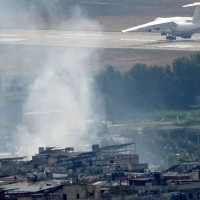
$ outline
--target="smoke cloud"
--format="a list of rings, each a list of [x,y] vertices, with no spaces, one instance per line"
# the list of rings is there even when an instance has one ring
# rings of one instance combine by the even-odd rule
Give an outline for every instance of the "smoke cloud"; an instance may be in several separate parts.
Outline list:
[[[91,122],[102,117],[104,114],[101,104],[100,98],[97,94],[93,77],[93,68],[99,64],[96,54],[96,49],[92,48],[75,47],[71,48],[69,47],[60,49],[57,51],[49,51],[47,58],[44,65],[40,70],[40,72],[28,89],[28,94],[23,109],[23,117],[22,122],[17,128],[17,134],[11,142],[17,149],[16,155],[32,155],[37,152],[39,146],[64,147],[68,146],[75,147],[75,150],[85,150],[91,148],[91,144],[98,143],[97,134],[97,130],[93,127],[92,132],[90,129]],[[77,23],[73,25],[72,30],[78,31],[96,29],[99,25],[89,20],[86,14],[82,12],[81,8],[77,6],[70,7],[71,16],[71,20],[78,19],[83,19],[81,23]],[[88,36],[84,37],[84,41],[80,40],[86,46],[90,44],[90,34],[88,31]],[[96,37],[95,42],[98,43],[100,42]],[[12,21],[12,16],[8,19]],[[94,45],[94,38],[92,42]],[[50,16],[52,13],[48,13]]]

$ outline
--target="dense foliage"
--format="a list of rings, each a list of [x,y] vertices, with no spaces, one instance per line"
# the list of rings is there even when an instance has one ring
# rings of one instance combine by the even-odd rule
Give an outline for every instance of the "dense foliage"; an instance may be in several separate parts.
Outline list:
[[[121,72],[116,70],[111,66],[108,67],[100,72],[96,77],[97,85],[103,95],[108,118],[111,119],[116,118],[120,114],[121,118],[126,112],[126,116],[135,111],[153,111],[163,109],[188,109],[190,105],[195,104],[200,90],[200,54],[196,54],[189,57],[184,57],[176,59],[171,66],[148,66],[144,64],[135,64],[128,72]]]
[[[137,147],[137,152],[140,156],[140,160],[141,160],[150,164],[157,168],[158,166],[162,170],[170,167],[173,165],[178,164],[180,160],[195,159],[200,159],[200,134],[198,129],[188,128],[167,129],[157,128],[145,128],[139,132],[135,129],[129,127],[122,132],[123,136],[130,139],[134,138],[134,142],[136,143]]]

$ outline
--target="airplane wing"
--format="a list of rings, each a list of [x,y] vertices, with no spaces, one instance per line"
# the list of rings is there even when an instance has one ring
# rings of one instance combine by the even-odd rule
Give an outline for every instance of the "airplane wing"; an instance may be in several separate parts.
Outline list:
[[[196,2],[194,3],[182,6],[183,7],[190,7],[199,6],[200,4],[200,2]]]
[[[151,29],[159,30],[163,30],[170,29],[176,27],[177,24],[169,19],[170,18],[159,18],[151,22],[141,25],[127,29],[121,31],[123,32],[138,31],[149,31]]]

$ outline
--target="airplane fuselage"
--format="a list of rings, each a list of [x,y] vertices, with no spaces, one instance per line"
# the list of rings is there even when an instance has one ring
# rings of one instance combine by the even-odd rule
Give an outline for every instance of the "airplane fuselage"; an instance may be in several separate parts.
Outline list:
[[[161,30],[161,31],[172,35],[173,36],[175,36],[185,38],[191,38],[191,36],[195,33],[200,32],[200,24],[194,23],[192,22],[192,18],[188,17],[172,17],[171,20],[177,24],[175,27],[172,27],[168,29]]]
[[[163,37],[165,35],[167,40],[176,40],[176,37],[189,38],[195,33],[200,32],[200,2],[196,2],[196,3],[189,4],[182,7],[188,7],[195,6],[196,8],[193,17],[173,17],[163,18],[161,17],[157,18],[153,21],[140,25],[123,30],[121,31],[124,32],[129,32],[133,31],[144,32],[149,32],[153,31],[160,32]]]

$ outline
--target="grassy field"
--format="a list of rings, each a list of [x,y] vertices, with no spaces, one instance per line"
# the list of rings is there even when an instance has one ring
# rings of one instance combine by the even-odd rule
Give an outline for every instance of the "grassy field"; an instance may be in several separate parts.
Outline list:
[[[192,126],[196,126],[200,124],[200,110],[162,110],[164,111],[146,112],[145,113],[139,112],[133,113],[132,120],[127,124],[129,128],[136,128],[134,129],[141,128],[155,128],[168,126],[172,126],[177,127],[175,126],[181,127],[179,126],[185,127]],[[123,123],[120,121],[116,121],[113,123],[119,124]]]

